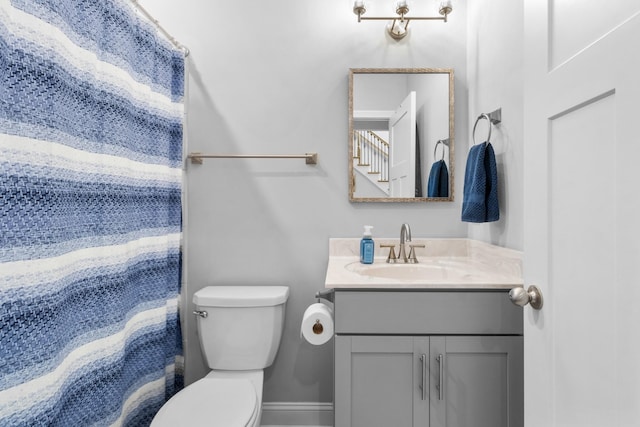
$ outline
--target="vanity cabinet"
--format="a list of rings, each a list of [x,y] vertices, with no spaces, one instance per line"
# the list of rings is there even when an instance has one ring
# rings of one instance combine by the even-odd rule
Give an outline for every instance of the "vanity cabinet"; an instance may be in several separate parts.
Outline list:
[[[334,402],[336,427],[428,427],[521,427],[523,423],[523,364],[522,309],[510,303],[506,290],[457,291],[449,290],[394,291],[366,290],[336,290],[334,297],[335,333],[335,387]]]

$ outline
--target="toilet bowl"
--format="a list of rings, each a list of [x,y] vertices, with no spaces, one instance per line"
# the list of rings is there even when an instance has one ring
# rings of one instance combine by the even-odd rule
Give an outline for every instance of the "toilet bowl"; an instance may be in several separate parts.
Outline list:
[[[183,425],[195,425],[229,427],[260,427],[262,405],[263,369],[272,364],[278,349],[283,329],[285,306],[289,293],[288,287],[280,286],[209,286],[195,293],[193,300],[196,307],[198,337],[203,355],[211,371],[207,376],[186,387],[170,399],[154,417],[150,427],[171,427]]]
[[[153,427],[173,427],[183,425],[233,427],[259,427],[261,403],[256,386],[247,374],[233,377],[218,377],[211,373],[204,378],[199,380],[182,390],[169,400],[160,410],[155,417],[151,425]],[[262,376],[262,371],[254,371],[249,374],[254,374],[257,378]],[[260,394],[262,382],[260,378]]]

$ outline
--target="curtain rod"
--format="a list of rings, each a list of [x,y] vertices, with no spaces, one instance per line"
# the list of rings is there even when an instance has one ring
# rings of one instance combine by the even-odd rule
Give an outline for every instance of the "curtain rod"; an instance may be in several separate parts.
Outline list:
[[[136,0],[130,0],[134,8],[144,15],[157,29],[159,31],[177,48],[183,51],[186,58],[190,52],[188,48],[184,46],[179,42],[164,29],[159,22],[159,21],[152,17],[150,13]]]

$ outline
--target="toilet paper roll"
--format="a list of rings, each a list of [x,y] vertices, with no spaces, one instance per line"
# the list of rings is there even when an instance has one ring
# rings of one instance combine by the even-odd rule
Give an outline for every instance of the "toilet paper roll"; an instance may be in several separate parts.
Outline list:
[[[304,313],[301,326],[301,337],[304,337],[311,345],[321,345],[330,340],[334,333],[333,310],[325,304],[320,303],[316,303],[309,306]]]

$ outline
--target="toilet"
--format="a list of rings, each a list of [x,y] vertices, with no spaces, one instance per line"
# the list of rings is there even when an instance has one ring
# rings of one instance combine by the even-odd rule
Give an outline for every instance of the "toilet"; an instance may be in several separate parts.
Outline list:
[[[230,427],[259,427],[261,418],[263,382],[263,369],[272,364],[278,350],[283,330],[286,303],[290,288],[283,286],[208,286],[195,293],[193,299],[196,309],[198,335],[202,354],[211,370],[208,375],[183,389],[164,404],[151,423],[151,427],[173,427],[181,425],[192,425]]]

